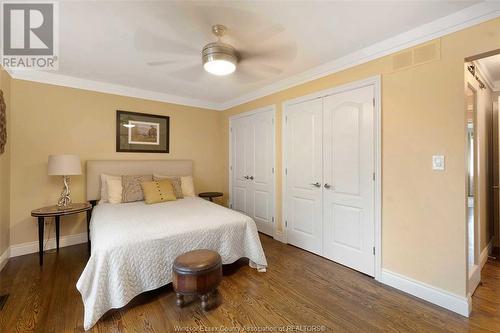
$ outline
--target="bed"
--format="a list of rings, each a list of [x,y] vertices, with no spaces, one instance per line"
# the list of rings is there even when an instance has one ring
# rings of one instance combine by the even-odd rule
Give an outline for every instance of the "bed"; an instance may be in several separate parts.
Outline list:
[[[175,257],[190,250],[203,248],[215,250],[221,255],[223,264],[230,264],[243,257],[248,258],[250,266],[262,271],[266,269],[267,263],[254,221],[245,215],[197,197],[187,197],[179,200],[150,205],[140,202],[117,204],[102,203],[94,208],[90,225],[91,256],[77,283],[77,288],[81,294],[84,305],[84,329],[88,330],[110,309],[123,307],[133,298],[143,292],[156,289],[171,282],[171,268]],[[87,161],[87,200],[98,200],[100,196],[100,174],[130,175],[149,174],[190,175],[192,171],[192,161]]]

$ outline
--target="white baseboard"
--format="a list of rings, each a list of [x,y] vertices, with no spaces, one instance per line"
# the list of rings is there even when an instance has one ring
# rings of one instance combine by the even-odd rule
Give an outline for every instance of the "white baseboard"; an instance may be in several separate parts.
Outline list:
[[[287,244],[286,235],[287,234],[283,231],[280,231],[276,230],[275,232],[274,239],[286,244]]]
[[[10,248],[10,258],[28,254],[35,253],[39,251],[39,241],[32,241],[34,242],[29,242],[13,245]],[[60,237],[60,247],[64,247],[83,243],[87,243],[87,232],[83,233],[65,236]],[[56,248],[56,241],[54,237],[50,239],[45,241],[45,250],[48,250]]]
[[[10,256],[10,247],[8,247],[0,257],[0,271],[4,268],[7,263]]]
[[[491,239],[487,246],[483,249],[480,255],[480,265],[481,269],[483,268],[486,263],[488,259],[489,254],[491,254],[493,247],[493,239]]]
[[[466,317],[469,317],[471,309],[471,298],[459,296],[408,277],[383,269],[382,272],[380,282],[432,303],[442,307]]]

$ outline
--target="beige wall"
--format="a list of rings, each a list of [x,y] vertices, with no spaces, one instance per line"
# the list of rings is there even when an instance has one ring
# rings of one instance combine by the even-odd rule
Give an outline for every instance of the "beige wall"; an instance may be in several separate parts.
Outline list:
[[[290,99],[378,74],[382,74],[382,215],[382,260],[384,268],[462,296],[466,296],[465,199],[465,141],[466,129],[463,96],[464,71],[463,62],[465,57],[500,48],[500,18],[441,38],[441,60],[393,73],[391,57],[386,57],[285,90],[230,109],[223,113],[144,100],[18,80],[11,80],[11,143],[10,239],[11,245],[37,240],[35,221],[29,215],[33,208],[54,203],[60,190],[61,179],[46,176],[47,155],[61,153],[75,153],[80,155],[83,161],[90,159],[193,159],[195,168],[195,180],[198,190],[222,190],[228,193],[228,116],[272,104],[277,106],[276,128],[277,140],[277,224],[282,230],[281,207],[281,179],[282,161],[281,130],[282,102]],[[171,115],[171,153],[167,155],[115,153],[115,109]],[[84,232],[83,217],[76,219],[71,217],[63,220],[62,235]],[[84,176],[71,178],[74,201],[84,200]],[[446,158],[446,172],[431,171],[431,158],[432,154],[444,154]]]
[[[277,136],[277,228],[282,229],[281,208],[281,151],[281,126],[282,102],[297,97],[378,74],[382,74],[382,220],[382,262],[383,268],[429,284],[462,296],[466,296],[466,258],[465,235],[466,225],[465,202],[465,140],[466,130],[464,106],[464,57],[500,48],[500,19],[496,19],[441,38],[441,60],[396,72],[391,71],[391,57],[386,57],[270,95],[225,111],[224,136],[227,137],[228,116],[275,103],[277,110],[276,132]],[[444,154],[446,158],[446,172],[436,172],[431,170],[431,158],[433,154]],[[226,169],[225,191],[228,192],[227,159],[228,144],[226,140],[224,165]]]
[[[8,136],[5,151],[0,157],[0,256],[6,251],[9,246],[9,238],[10,208],[10,159],[11,153],[10,144],[11,138],[10,123],[11,119],[10,100],[10,91],[11,79],[9,74],[0,68],[0,88],[3,92],[5,102],[7,109],[7,132]]]
[[[225,152],[222,145],[226,137],[221,133],[222,117],[220,112],[120,96],[87,91],[13,79],[11,83],[12,116],[11,121],[14,130],[11,134],[11,224],[10,237],[11,247],[17,244],[38,240],[35,218],[30,217],[30,211],[35,208],[56,203],[63,181],[58,177],[47,177],[47,158],[49,154],[70,153],[78,154],[83,162],[90,159],[190,159],[194,161],[194,178],[197,191],[213,190],[220,191],[224,189],[224,161],[222,157]],[[170,116],[170,154],[115,153],[115,118],[117,109]],[[61,236],[85,232],[84,216],[63,218]],[[71,186],[74,202],[85,200],[85,176],[71,177]],[[50,233],[53,238],[54,232],[53,225]]]
[[[475,130],[477,151],[475,152],[477,157],[475,175],[477,196],[476,201],[476,215],[478,222],[479,230],[479,254],[487,246],[493,235],[493,193],[492,189],[493,179],[493,156],[494,152],[493,139],[493,114],[492,91],[487,85],[485,89],[480,89],[478,81],[472,75],[465,67],[465,84],[471,86],[476,92],[476,116],[475,118],[476,126]],[[478,76],[484,81],[479,72]]]

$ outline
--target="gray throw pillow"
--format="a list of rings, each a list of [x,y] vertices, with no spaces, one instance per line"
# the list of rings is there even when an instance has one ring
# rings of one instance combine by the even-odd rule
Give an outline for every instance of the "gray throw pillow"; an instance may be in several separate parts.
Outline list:
[[[129,202],[140,201],[144,200],[143,189],[142,191],[141,183],[147,181],[153,181],[153,175],[122,175],[122,202],[124,203]]]

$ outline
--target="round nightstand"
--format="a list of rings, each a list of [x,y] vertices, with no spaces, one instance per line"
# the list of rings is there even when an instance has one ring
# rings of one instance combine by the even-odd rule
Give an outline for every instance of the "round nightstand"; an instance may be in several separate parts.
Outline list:
[[[207,198],[212,202],[213,202],[213,198],[218,197],[222,197],[223,195],[223,193],[219,192],[201,192],[203,193],[199,193],[199,197],[203,198]]]

